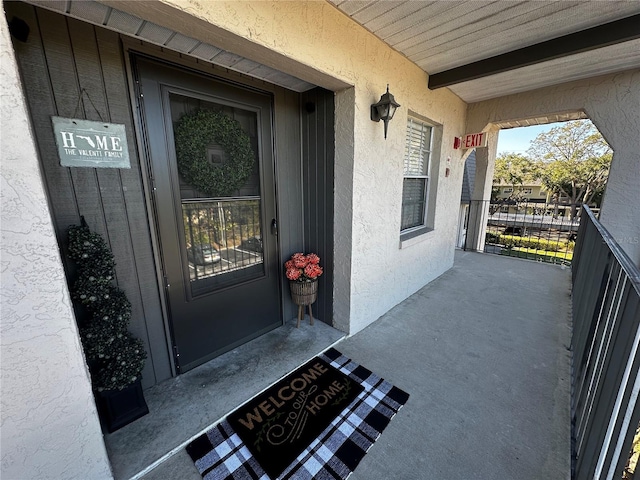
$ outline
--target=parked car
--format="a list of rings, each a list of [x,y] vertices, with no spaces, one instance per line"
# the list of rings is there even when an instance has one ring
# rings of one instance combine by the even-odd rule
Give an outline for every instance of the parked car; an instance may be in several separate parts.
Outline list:
[[[195,245],[188,248],[187,253],[188,259],[195,264],[203,265],[208,264],[219,262],[221,258],[219,251],[215,248],[211,246],[207,245]]]
[[[260,237],[251,237],[241,242],[239,248],[243,250],[258,252],[263,252],[263,245],[262,241]]]

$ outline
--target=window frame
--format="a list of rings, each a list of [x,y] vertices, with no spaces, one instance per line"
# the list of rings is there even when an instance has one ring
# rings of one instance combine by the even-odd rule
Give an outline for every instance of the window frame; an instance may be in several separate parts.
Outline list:
[[[407,118],[406,130],[405,151],[403,159],[402,195],[401,204],[400,227],[400,236],[402,241],[420,235],[434,229],[429,227],[428,221],[430,196],[432,186],[433,172],[434,145],[436,133],[436,125],[423,119],[409,115]],[[421,224],[410,227],[403,230],[402,225],[405,204],[404,199],[405,179],[424,179],[425,183],[422,199],[424,206]],[[417,124],[428,129],[429,133],[429,143],[425,149],[421,144],[420,150],[421,155],[427,154],[426,166],[425,170],[427,174],[418,175],[406,173],[407,167],[407,162],[410,158],[408,148],[409,136],[412,128],[412,124]],[[421,143],[424,142],[425,132],[422,133]]]

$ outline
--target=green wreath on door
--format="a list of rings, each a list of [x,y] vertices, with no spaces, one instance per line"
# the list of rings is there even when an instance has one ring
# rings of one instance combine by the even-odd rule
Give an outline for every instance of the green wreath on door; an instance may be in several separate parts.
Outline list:
[[[218,111],[204,110],[199,110],[183,115],[177,122],[174,133],[175,139],[178,170],[184,179],[199,191],[213,197],[228,196],[243,186],[254,170],[255,155],[248,135],[243,131],[239,122]],[[227,161],[220,165],[213,165],[207,157],[207,147],[214,142],[222,147],[227,157]]]

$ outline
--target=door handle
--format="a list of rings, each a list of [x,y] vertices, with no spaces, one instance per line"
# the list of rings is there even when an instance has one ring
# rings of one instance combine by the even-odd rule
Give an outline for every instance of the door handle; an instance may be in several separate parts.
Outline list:
[[[279,235],[278,234],[278,228],[277,221],[274,217],[271,222],[271,234],[275,236]]]

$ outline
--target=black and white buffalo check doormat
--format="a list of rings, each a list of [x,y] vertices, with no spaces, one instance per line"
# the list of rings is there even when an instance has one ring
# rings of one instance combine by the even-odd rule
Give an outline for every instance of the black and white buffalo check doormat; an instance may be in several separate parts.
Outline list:
[[[345,479],[350,475],[393,417],[409,398],[408,394],[359,365],[332,348],[299,368],[235,411],[219,424],[190,443],[186,449],[205,480],[233,480],[256,479],[260,480]],[[324,413],[331,415],[323,420]]]

